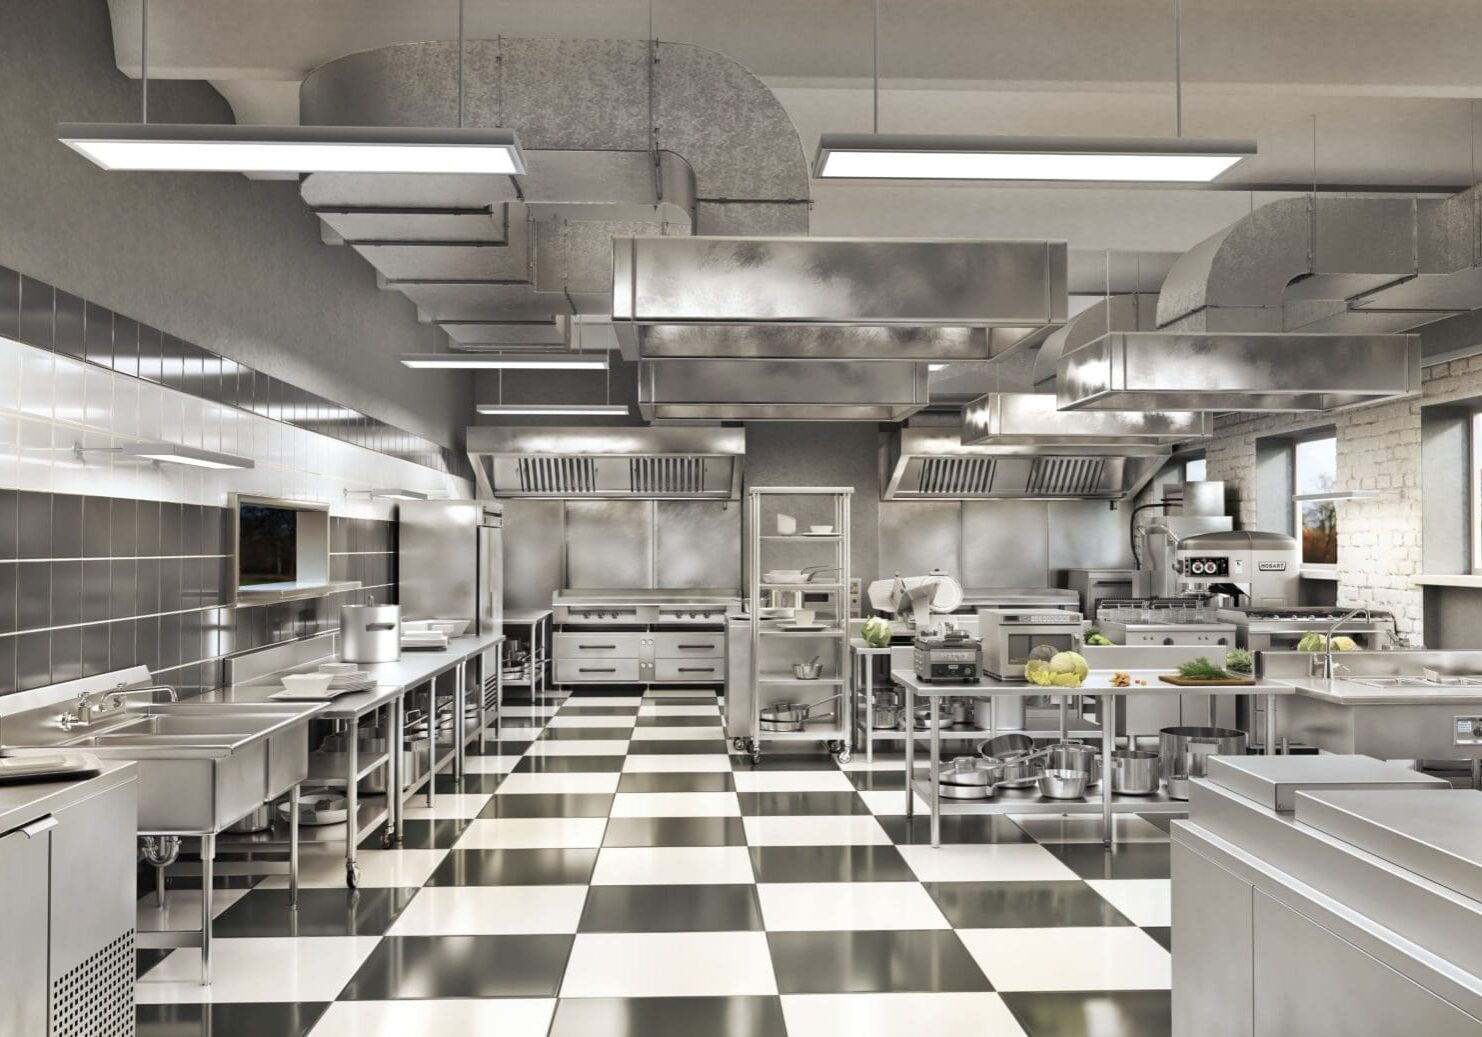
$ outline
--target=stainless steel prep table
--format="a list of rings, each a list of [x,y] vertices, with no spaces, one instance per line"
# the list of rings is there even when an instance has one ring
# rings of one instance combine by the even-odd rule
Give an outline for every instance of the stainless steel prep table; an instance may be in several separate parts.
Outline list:
[[[1146,679],[1147,685],[1124,689],[1110,684],[1111,673],[1093,672],[1079,688],[1070,690],[1076,695],[1099,697],[1102,718],[1102,758],[1103,790],[1079,800],[1045,800],[1036,794],[1016,796],[1002,791],[990,803],[953,805],[966,812],[1038,812],[1073,813],[1099,809],[1103,823],[1103,846],[1113,845],[1113,812],[1184,811],[1185,802],[1168,799],[1161,791],[1155,796],[1110,795],[1109,786],[1115,742],[1117,699],[1127,694],[1178,695],[1189,693],[1190,688],[1160,683],[1158,670],[1126,671],[1132,679]],[[931,846],[940,846],[941,801],[938,782],[941,742],[937,724],[941,699],[949,697],[978,697],[992,699],[1001,695],[1052,694],[1056,691],[1020,682],[989,680],[974,684],[925,683],[912,670],[892,670],[892,679],[906,690],[905,716],[913,716],[917,695],[927,699],[930,711],[929,732],[930,753],[924,791],[931,810]],[[1295,694],[1296,689],[1286,682],[1261,680],[1254,685],[1198,688],[1210,694],[1265,695],[1268,709],[1267,747],[1274,745],[1275,696]],[[906,817],[914,816],[914,796],[918,781],[914,764],[915,738],[905,739]],[[990,725],[989,738],[996,734],[996,725]]]
[[[386,706],[390,709],[391,727],[386,755],[387,790],[402,790],[401,747],[404,735],[406,695],[426,684],[429,698],[429,768],[425,780],[429,808],[433,802],[436,771],[451,760],[456,778],[463,774],[466,743],[476,736],[481,742],[488,723],[482,692],[479,696],[479,715],[476,731],[467,730],[467,662],[491,649],[495,650],[495,723],[497,736],[502,720],[502,647],[506,637],[502,633],[452,638],[446,650],[406,652],[395,662],[358,664],[377,682],[373,689],[336,697],[318,716],[324,719],[350,722],[352,734],[346,741],[344,773],[311,772],[308,781],[345,783],[347,819],[345,856],[347,885],[358,885],[357,846],[360,840],[384,820],[388,845],[402,841],[404,801],[423,784],[419,781],[399,793],[390,794],[386,807],[361,808],[357,783],[383,762],[379,759],[362,764],[353,732],[363,718]],[[435,678],[456,668],[453,726],[457,733],[446,753],[439,759],[436,735]],[[240,684],[200,696],[203,701],[262,702],[281,687],[275,683]],[[272,844],[272,836],[247,835],[230,841],[262,849]],[[311,842],[331,842],[338,838],[336,833]]]

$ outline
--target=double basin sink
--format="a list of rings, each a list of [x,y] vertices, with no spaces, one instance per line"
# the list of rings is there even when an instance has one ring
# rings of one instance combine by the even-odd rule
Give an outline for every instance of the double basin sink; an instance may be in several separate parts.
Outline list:
[[[44,748],[10,749],[12,753],[53,753],[59,749],[75,749],[105,758],[137,761],[139,777],[139,832],[146,834],[207,834],[219,831],[306,778],[308,771],[307,720],[326,707],[316,703],[222,703],[185,701],[169,703],[138,703],[67,734]]]

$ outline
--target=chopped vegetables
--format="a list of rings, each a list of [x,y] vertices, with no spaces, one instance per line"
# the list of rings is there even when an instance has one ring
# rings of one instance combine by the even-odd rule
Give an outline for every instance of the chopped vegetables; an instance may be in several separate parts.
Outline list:
[[[1252,674],[1254,667],[1254,661],[1251,653],[1243,649],[1236,648],[1228,651],[1226,655],[1225,665],[1228,670],[1241,674]]]

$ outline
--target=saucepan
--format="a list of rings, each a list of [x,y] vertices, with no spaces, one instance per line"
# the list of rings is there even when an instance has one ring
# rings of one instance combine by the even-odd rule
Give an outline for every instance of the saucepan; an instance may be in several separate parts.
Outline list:
[[[807,704],[779,703],[760,709],[758,715],[758,725],[761,731],[771,733],[789,733],[803,731],[804,723],[809,719],[812,710],[827,703],[833,702],[837,696],[832,695],[823,699]]]
[[[944,765],[938,775],[938,790],[941,797],[956,799],[987,799],[994,795],[997,783],[1002,771],[1002,761],[989,758],[965,756],[956,758]]]

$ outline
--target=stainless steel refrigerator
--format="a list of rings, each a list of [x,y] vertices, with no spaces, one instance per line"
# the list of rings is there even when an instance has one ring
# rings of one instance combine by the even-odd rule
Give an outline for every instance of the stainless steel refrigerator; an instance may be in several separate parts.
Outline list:
[[[473,619],[472,633],[485,634],[502,632],[503,596],[502,504],[490,501],[458,500],[403,501],[399,506],[398,537],[398,580],[403,619]]]

